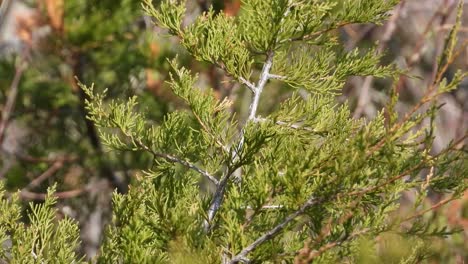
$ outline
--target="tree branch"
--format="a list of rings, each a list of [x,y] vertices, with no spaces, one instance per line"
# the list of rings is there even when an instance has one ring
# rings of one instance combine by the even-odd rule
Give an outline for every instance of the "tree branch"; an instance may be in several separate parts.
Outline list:
[[[429,212],[434,211],[444,205],[451,202],[452,201],[457,199],[460,197],[455,196],[451,196],[435,204],[429,208],[426,209],[418,212],[404,219],[402,222],[405,222],[420,217]]]
[[[177,163],[178,163],[187,167],[203,175],[204,176],[214,184],[219,187],[219,184],[218,180],[207,171],[204,170],[200,168],[194,164],[190,162],[174,156],[168,154],[157,152],[153,150],[149,147],[144,144],[140,139],[136,139],[134,136],[127,132],[120,126],[118,126],[118,127],[123,134],[130,139],[131,139],[134,144],[144,150],[150,153],[155,157],[159,157],[164,159],[170,162]]]
[[[255,121],[261,94],[268,80],[276,76],[276,75],[269,74],[273,64],[274,53],[274,47],[271,47],[269,51],[266,52],[267,57],[262,69],[257,85],[255,87],[249,82],[244,82],[241,80],[249,89],[251,89],[254,95],[251,103],[249,107],[249,115],[241,131],[239,143],[233,154],[231,163],[234,163],[238,159],[244,143],[245,137],[244,137],[246,125],[251,121]],[[208,211],[208,218],[204,225],[207,232],[210,228],[211,223],[222,203],[226,187],[231,176],[239,170],[230,171],[229,167],[226,173],[221,180],[216,190],[209,208]],[[290,6],[289,6],[283,16],[280,23],[281,24],[290,11]],[[276,35],[275,44],[277,44],[277,37],[281,29],[280,27]]]
[[[269,231],[267,232],[241,251],[240,253],[233,257],[230,263],[233,264],[241,262],[248,262],[247,255],[254,250],[259,246],[270,239],[276,236],[280,232],[291,222],[297,217],[302,214],[310,207],[314,205],[318,204],[322,202],[322,200],[312,197],[304,203],[298,210],[291,214],[287,217],[279,224]]]
[[[274,52],[268,52],[266,61],[263,66],[259,81],[255,87],[250,87],[254,94],[252,101],[249,108],[249,115],[246,124],[250,121],[254,121],[255,120],[259,102],[261,94],[270,76],[270,70],[272,66],[273,60]],[[231,176],[234,171],[227,171],[219,183],[216,190],[209,208],[208,211],[208,218],[205,224],[205,229],[207,232],[210,228],[210,224],[219,209],[221,205],[223,200],[226,187],[229,180]],[[233,155],[233,162],[239,157],[239,153],[243,146],[244,141],[245,125],[242,130],[239,143],[237,147],[237,151]]]
[[[172,162],[181,164],[201,174],[211,181],[214,185],[219,185],[219,181],[213,176],[208,172],[200,168],[194,164],[190,162],[181,159],[164,153],[159,153],[153,152],[154,155],[165,159]]]
[[[333,195],[327,198],[323,197],[318,198],[312,197],[303,204],[298,210],[291,214],[282,222],[260,237],[251,244],[243,249],[240,253],[233,257],[230,263],[248,262],[247,255],[263,243],[274,237],[285,228],[287,224],[288,224],[312,206],[324,203],[325,202],[330,202],[341,197],[357,196],[361,196],[384,187],[389,184],[423,167],[424,163],[420,163],[406,170],[397,176],[391,177],[388,180],[381,184],[360,190],[351,192],[347,192],[343,190],[339,190]],[[443,200],[429,209],[422,211],[417,215],[403,221],[406,221],[419,216],[429,211],[437,208],[449,202],[448,200]],[[452,146],[456,146],[467,137],[463,137],[451,144]],[[447,151],[451,149],[451,146],[433,157],[438,157]],[[359,230],[356,235],[362,234]],[[322,249],[328,250],[329,246]],[[364,231],[368,232],[369,230]]]
[[[255,119],[261,94],[267,82],[270,77],[270,71],[272,66],[274,54],[273,50],[267,53],[267,59],[263,67],[261,75],[257,85],[255,88],[254,93],[254,97],[250,106],[249,111],[249,115],[247,121],[247,122]]]

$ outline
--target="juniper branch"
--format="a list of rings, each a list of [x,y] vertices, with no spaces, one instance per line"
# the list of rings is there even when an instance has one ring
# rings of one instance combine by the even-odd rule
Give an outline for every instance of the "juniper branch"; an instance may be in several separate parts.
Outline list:
[[[256,86],[252,88],[254,96],[250,105],[248,118],[246,124],[251,121],[255,120],[259,102],[261,94],[269,78],[270,71],[273,61],[274,52],[268,52],[266,62],[265,62],[261,73],[260,78]],[[212,201],[208,210],[208,218],[205,227],[207,232],[210,228],[210,224],[220,207],[221,206],[227,184],[230,178],[234,171],[227,171],[217,186],[217,188],[213,197]],[[237,151],[233,154],[232,164],[238,157],[239,159],[239,154],[243,146],[244,141],[245,125],[241,132],[241,137],[237,146]]]
[[[273,63],[274,53],[274,47],[271,47],[269,51],[266,52],[267,57],[262,69],[257,85],[254,87],[248,82],[245,83],[241,80],[245,84],[253,91],[253,98],[249,108],[249,114],[245,124],[241,131],[240,139],[232,158],[231,165],[239,158],[239,154],[242,150],[245,138],[244,136],[245,132],[245,128],[248,123],[256,119],[259,102],[263,90],[269,79],[276,76],[270,73]],[[236,171],[229,171],[229,168],[227,172],[221,180],[216,190],[211,204],[208,211],[208,218],[204,225],[207,232],[210,228],[210,224],[222,204],[226,187],[230,178]],[[290,11],[290,6],[283,15],[280,24],[282,23]],[[276,33],[276,38],[281,30],[281,26]],[[277,44],[277,39],[275,39],[275,44]]]
[[[144,144],[140,140],[132,138],[133,142],[144,150],[150,153],[155,157],[163,158],[164,159],[170,162],[174,163],[178,163],[187,167],[188,168],[193,170],[199,173],[204,176],[214,184],[218,187],[219,183],[218,180],[208,172],[200,168],[194,164],[190,162],[177,157],[173,156],[169,154],[157,152],[153,150]]]
[[[331,201],[337,199],[341,197],[352,196],[361,196],[367,194],[371,192],[379,189],[397,180],[398,180],[411,173],[422,168],[426,163],[421,162],[396,176],[392,177],[383,183],[379,185],[370,187],[363,190],[351,192],[346,192],[342,190],[338,190],[335,194],[327,198],[323,197],[320,198],[312,197],[303,204],[299,209],[288,216],[285,220],[263,235],[256,240],[248,246],[243,249],[240,253],[233,257],[230,263],[248,262],[247,255],[254,250],[259,246],[265,242],[273,238],[277,235],[292,221],[297,217],[303,214],[309,208],[315,205],[321,204],[326,201]],[[432,158],[437,158],[447,151],[448,151],[452,148],[450,146],[443,151]],[[452,146],[456,146],[460,140],[464,140],[465,136],[452,144]],[[441,205],[437,205],[433,209],[438,207]],[[442,201],[441,203],[446,203],[446,201]],[[424,210],[423,213],[427,213]]]
[[[404,222],[412,220],[416,218],[422,217],[426,213],[434,211],[439,208],[450,202],[455,200],[459,198],[458,196],[454,195],[453,195],[435,204],[428,208],[421,211],[419,211],[412,215],[404,219],[402,222]]]
[[[131,139],[134,144],[144,150],[156,157],[162,158],[169,162],[176,163],[178,163],[182,165],[199,173],[204,176],[214,184],[218,187],[219,183],[217,179],[207,171],[200,168],[194,164],[190,162],[174,156],[169,154],[157,152],[152,149],[144,144],[141,140],[136,138],[128,133],[126,133],[119,125],[119,128],[124,135]]]
[[[133,143],[137,146],[146,151],[150,153],[155,157],[163,158],[167,161],[174,163],[178,163],[182,165],[199,173],[204,176],[209,180],[215,185],[218,186],[219,184],[218,180],[212,175],[207,171],[200,168],[196,165],[190,162],[177,157],[173,156],[169,154],[157,152],[152,149],[144,144],[140,139],[136,138],[132,135],[125,131],[121,126],[116,123],[115,125],[116,125],[125,136],[132,140]]]

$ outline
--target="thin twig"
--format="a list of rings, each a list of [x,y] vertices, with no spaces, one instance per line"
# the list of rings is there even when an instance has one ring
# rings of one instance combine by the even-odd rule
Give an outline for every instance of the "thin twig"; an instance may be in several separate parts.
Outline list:
[[[136,138],[132,135],[126,132],[122,127],[118,126],[122,133],[127,137],[132,140],[133,143],[137,146],[146,151],[150,153],[155,157],[159,157],[164,159],[170,162],[177,163],[181,164],[195,171],[196,171],[204,176],[214,184],[218,187],[219,183],[217,179],[207,171],[204,170],[200,168],[194,164],[190,162],[174,156],[168,154],[157,152],[152,149],[144,144],[141,140]]]
[[[305,243],[304,247],[299,251],[296,259],[300,259],[304,257],[304,256],[308,256],[311,252],[311,246],[318,245],[322,243],[325,239],[331,235],[335,227],[340,226],[352,218],[354,214],[352,212],[348,212],[343,214],[339,219],[335,219],[332,217],[328,219],[326,224],[323,226],[316,239],[313,240],[309,238]],[[355,199],[350,207],[354,209],[360,200],[359,199]]]
[[[407,70],[412,69],[421,58],[426,49],[425,48],[427,42],[426,37],[429,33],[434,27],[434,23],[439,15],[443,17],[445,13],[451,10],[447,11],[446,5],[447,3],[445,1],[441,3],[433,14],[429,19],[422,33],[418,39],[414,47],[410,57],[406,59],[407,66]],[[402,87],[406,82],[406,78],[401,77],[396,86],[396,91],[400,91]],[[452,4],[452,8],[454,7]]]
[[[201,174],[211,181],[214,185],[218,185],[219,183],[217,179],[208,172],[200,168],[194,164],[190,162],[181,159],[170,155],[169,154],[153,152],[154,155],[175,163],[179,163],[189,168],[190,169],[194,170]]]
[[[254,93],[256,88],[254,84],[250,81],[243,77],[240,77],[236,79],[240,82],[239,83],[246,85],[249,90]],[[218,62],[213,62],[216,66],[224,71],[226,75],[230,77],[235,78],[232,74],[229,73],[225,65],[221,62],[220,62],[216,61]]]
[[[309,127],[301,125],[302,124],[296,123],[290,123],[282,121],[276,121],[275,124],[281,126],[297,130],[301,130],[309,132],[320,135],[325,135],[329,133],[325,131],[319,131]],[[266,118],[257,118],[256,117],[255,122],[273,122],[273,121]]]
[[[437,77],[439,66],[438,59],[442,52],[444,47],[443,46],[444,38],[443,31],[441,35],[441,31],[436,31],[435,41],[435,51],[434,51],[436,59],[433,60],[432,71],[430,82],[431,84],[434,83],[434,82]],[[439,25],[444,25],[450,14],[453,10],[456,5],[455,1],[452,4],[445,8],[443,13],[441,15]]]
[[[177,163],[181,164],[201,174],[211,181],[214,184],[218,186],[219,185],[219,181],[213,176],[208,172],[200,168],[194,164],[190,162],[171,155],[163,153],[156,152],[144,144],[140,140],[136,139],[132,140],[140,147],[146,151],[152,154],[153,156],[162,158],[170,162]]]
[[[222,143],[213,132],[202,120],[198,114],[194,111],[192,111],[193,115],[194,115],[198,122],[201,126],[209,135],[215,142],[223,151],[228,153],[229,152],[229,148]]]
[[[452,30],[452,29],[454,25],[452,24],[445,24],[443,25],[442,25],[436,28],[436,31],[447,31]],[[468,33],[468,27],[460,27],[459,30],[459,32]]]
[[[284,80],[288,77],[280,75],[273,74],[269,74],[269,79]]]
[[[422,216],[427,213],[431,211],[433,211],[446,204],[452,201],[457,199],[458,197],[451,196],[437,203],[429,208],[426,209],[418,212],[404,219],[402,222],[405,222]]]
[[[423,32],[419,38],[412,53],[410,54],[414,54],[407,60],[408,68],[410,69],[418,62],[422,55],[425,49],[424,48],[427,42],[425,38],[430,31],[430,30],[434,28],[433,24],[439,15],[443,16],[446,12],[450,12],[446,9],[446,3],[444,0],[436,10],[429,20]]]
[[[78,160],[79,158],[76,156],[71,155],[69,156],[61,156],[48,158],[44,157],[35,157],[19,153],[12,153],[18,159],[25,162],[38,163],[47,163],[52,164],[58,162],[66,163],[67,162],[73,162]]]
[[[258,208],[261,210],[273,210],[285,208],[284,207],[283,205],[265,205]],[[251,210],[255,209],[250,206],[246,206],[242,208],[245,209],[247,209]]]
[[[349,26],[344,27],[343,29],[351,38],[351,40],[346,43],[345,46],[345,50],[348,51],[352,50],[361,40],[365,38],[368,33],[372,31],[375,27],[375,25],[371,24],[367,25],[365,25],[364,28],[359,31],[359,34],[351,31],[352,30],[351,25]]]

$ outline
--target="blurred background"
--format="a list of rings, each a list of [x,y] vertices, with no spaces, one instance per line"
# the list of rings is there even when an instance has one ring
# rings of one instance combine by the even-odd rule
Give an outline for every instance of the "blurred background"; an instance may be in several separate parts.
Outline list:
[[[177,56],[181,64],[200,74],[200,86],[214,89],[218,97],[237,97],[236,104],[233,108],[241,119],[246,115],[250,97],[248,90],[235,83],[218,68],[194,60],[178,45],[178,41],[153,24],[150,18],[143,14],[140,0],[0,0],[0,176],[11,193],[20,190],[21,200],[40,202],[44,199],[47,188],[56,182],[60,199],[58,206],[60,215],[68,215],[80,221],[82,236],[82,253],[92,258],[98,251],[105,225],[110,219],[112,191],[126,193],[128,184],[135,180],[137,175],[151,164],[149,157],[135,152],[114,152],[102,146],[96,126],[86,118],[85,95],[77,84],[77,79],[88,86],[94,82],[97,90],[109,89],[109,99],[138,95],[141,109],[148,113],[148,119],[158,125],[166,114],[182,106],[166,85],[169,67],[168,60]],[[350,25],[334,32],[347,50],[377,46],[379,51],[384,53],[383,65],[392,63],[407,71],[397,82],[369,77],[354,77],[349,79],[336,101],[349,104],[353,118],[373,118],[388,101],[389,91],[393,85],[401,95],[396,110],[403,115],[415,105],[434,78],[435,64],[442,51],[446,37],[454,23],[458,0],[402,0],[383,25]],[[468,79],[457,90],[440,97],[438,103],[443,104],[436,122],[436,138],[433,148],[435,154],[451,141],[464,135],[468,128]],[[468,229],[444,239],[431,238],[434,249],[429,258],[429,263],[465,263],[468,259]],[[434,222],[452,227],[468,228],[468,194],[463,198],[440,208],[428,215]],[[215,11],[235,16],[242,11],[241,0],[187,0],[187,22],[206,10],[212,5]],[[449,81],[457,69],[468,70],[468,0],[464,4],[463,25],[459,32],[459,47],[463,51],[445,76]],[[380,254],[382,263],[393,263],[412,248],[410,242],[395,238],[385,238]],[[290,89],[275,83],[276,87],[266,91],[260,111],[267,113],[290,94]],[[429,207],[443,198],[433,195],[425,204]],[[405,194],[403,200],[412,198],[411,194]]]

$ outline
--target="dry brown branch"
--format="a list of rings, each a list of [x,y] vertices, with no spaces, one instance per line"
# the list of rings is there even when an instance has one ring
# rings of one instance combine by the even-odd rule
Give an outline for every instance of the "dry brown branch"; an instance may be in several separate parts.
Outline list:
[[[20,198],[26,200],[45,200],[48,194],[44,193],[37,193],[25,190],[20,191]],[[86,189],[82,189],[69,190],[71,191],[58,192],[54,194],[57,198],[62,199],[66,199],[76,197],[86,192]]]
[[[99,190],[104,188],[104,184],[108,185],[107,181],[103,181],[102,183],[98,184],[90,184],[84,187],[85,188],[80,188],[68,191],[58,192],[54,193],[54,196],[58,198],[59,199],[68,199],[76,197],[86,193]],[[19,193],[19,197],[24,200],[45,200],[48,194],[44,193],[37,193],[26,190],[21,190]]]
[[[66,163],[69,162],[73,162],[78,160],[78,156],[61,156],[48,158],[44,157],[35,157],[18,153],[14,153],[14,154],[19,160],[27,162],[36,163],[47,163],[52,164],[58,162]]]
[[[25,189],[30,189],[34,188],[38,186],[44,181],[55,174],[55,173],[63,167],[63,162],[60,160],[58,160],[52,164],[46,171],[34,179],[27,185]]]

